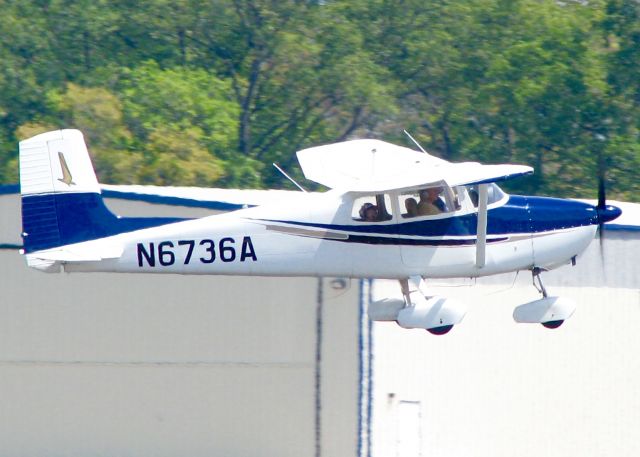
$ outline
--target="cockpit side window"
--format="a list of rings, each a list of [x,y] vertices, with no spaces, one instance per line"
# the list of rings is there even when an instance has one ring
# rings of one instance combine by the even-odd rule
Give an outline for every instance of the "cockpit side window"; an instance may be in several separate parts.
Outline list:
[[[392,219],[392,211],[391,200],[388,194],[373,194],[359,197],[355,199],[352,209],[352,219],[361,222],[384,222]]]
[[[408,218],[437,215],[459,210],[460,206],[457,193],[452,192],[448,186],[436,185],[413,191],[402,193],[399,197],[399,206],[402,211],[402,218]]]

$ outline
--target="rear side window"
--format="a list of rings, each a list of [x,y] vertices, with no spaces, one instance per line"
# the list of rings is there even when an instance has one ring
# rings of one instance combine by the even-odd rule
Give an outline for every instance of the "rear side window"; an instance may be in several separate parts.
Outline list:
[[[361,222],[384,222],[392,219],[392,211],[391,200],[388,194],[373,194],[356,198],[352,210],[352,219]]]

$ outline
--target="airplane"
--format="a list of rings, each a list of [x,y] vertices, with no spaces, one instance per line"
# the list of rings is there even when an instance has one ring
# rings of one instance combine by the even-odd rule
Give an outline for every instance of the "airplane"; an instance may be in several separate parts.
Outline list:
[[[69,129],[43,133],[19,143],[23,250],[28,266],[46,272],[101,272],[333,277],[398,279],[402,298],[388,297],[370,304],[369,316],[372,320],[394,321],[404,328],[423,329],[435,334],[445,334],[462,321],[467,306],[450,298],[430,295],[425,282],[431,278],[473,278],[528,269],[542,298],[516,307],[513,316],[516,322],[537,323],[555,329],[574,313],[575,304],[562,297],[548,295],[540,276],[542,272],[575,262],[578,255],[585,250],[603,224],[620,216],[621,209],[606,204],[603,187],[597,206],[572,200],[506,194],[496,183],[534,173],[530,166],[506,164],[488,165],[472,162],[452,163],[426,153],[374,139],[351,140],[299,150],[296,155],[305,177],[330,189],[324,192],[291,191],[288,197],[256,206],[194,219],[176,218],[118,217],[106,207],[81,131]]]

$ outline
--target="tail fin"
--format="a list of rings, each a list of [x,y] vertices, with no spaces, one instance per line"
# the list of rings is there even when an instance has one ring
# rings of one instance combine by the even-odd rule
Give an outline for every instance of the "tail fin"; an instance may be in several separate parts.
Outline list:
[[[24,248],[26,253],[98,238],[109,235],[109,226],[116,223],[117,217],[111,213],[103,203],[97,179],[81,132],[77,130],[60,130],[41,134],[20,142],[20,176],[22,200],[22,217]]]
[[[41,134],[20,142],[20,172],[21,190],[23,195],[80,192],[101,193],[87,150],[82,133],[77,130],[60,130]]]
[[[122,250],[102,247],[80,250],[59,247],[87,241],[96,240],[118,234],[178,222],[185,219],[163,217],[121,218],[110,212],[103,202],[99,185],[81,132],[77,130],[60,130],[41,134],[20,142],[20,172],[22,203],[22,218],[24,251],[29,265],[47,271],[54,271],[60,262],[94,261],[119,256]]]

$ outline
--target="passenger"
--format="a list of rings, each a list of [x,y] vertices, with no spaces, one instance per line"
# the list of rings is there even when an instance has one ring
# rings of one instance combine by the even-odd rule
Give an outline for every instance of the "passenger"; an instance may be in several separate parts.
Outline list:
[[[420,200],[418,204],[418,215],[422,216],[439,214],[446,211],[446,206],[440,197],[440,195],[443,191],[443,187],[435,187],[431,188],[420,190]]]
[[[408,218],[418,216],[418,204],[415,198],[410,197],[406,199],[405,200],[405,205],[407,212],[406,216],[404,216]]]
[[[362,206],[359,212],[360,216],[363,221],[369,221],[369,222],[378,220],[378,207],[370,203],[366,203],[362,205]]]

